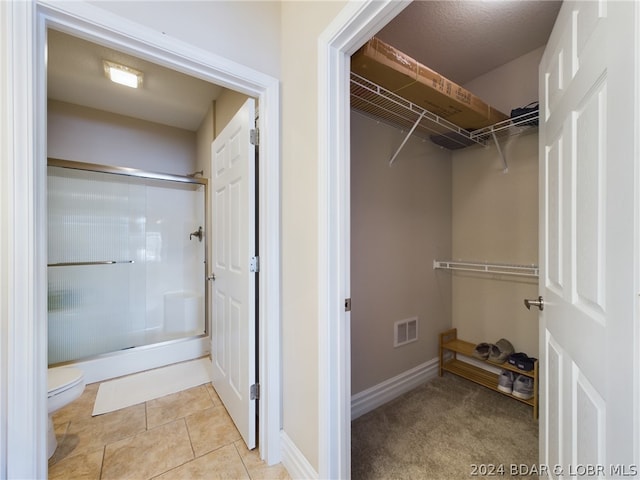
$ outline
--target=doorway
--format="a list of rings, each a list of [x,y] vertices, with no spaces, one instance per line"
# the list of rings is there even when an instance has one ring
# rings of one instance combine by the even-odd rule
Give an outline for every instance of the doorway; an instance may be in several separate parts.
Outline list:
[[[371,36],[367,32],[376,32],[404,6],[398,6],[396,11],[388,4],[350,10],[325,32],[321,44],[325,51],[325,56],[321,58],[321,67],[328,72],[324,90],[328,101],[328,92],[332,93],[331,100],[321,113],[321,118],[338,118],[337,122],[325,126],[321,130],[320,143],[331,145],[331,152],[324,152],[320,159],[322,177],[325,187],[320,204],[324,201],[328,206],[321,211],[321,232],[320,239],[325,240],[322,244],[331,253],[330,268],[322,272],[320,305],[329,305],[330,316],[321,306],[321,318],[328,318],[330,323],[326,330],[333,336],[321,339],[321,367],[326,367],[337,379],[323,390],[321,411],[338,410],[339,414],[332,423],[324,427],[322,448],[327,457],[326,468],[331,471],[341,472],[344,477],[348,475],[349,446],[348,437],[349,428],[348,417],[350,396],[345,394],[348,390],[344,383],[349,381],[349,334],[346,326],[349,322],[349,313],[344,311],[344,299],[350,297],[349,279],[344,267],[349,264],[348,234],[349,230],[348,203],[345,199],[343,178],[349,178],[348,155],[348,139],[344,136],[349,124],[348,114],[349,96],[345,90],[348,73],[348,57]],[[634,374],[633,396],[637,399],[637,370]],[[633,265],[634,277],[637,283],[638,265]],[[637,340],[633,345],[634,355],[637,355]],[[333,444],[341,447],[332,449],[329,439],[333,439]],[[629,409],[627,413],[632,415],[638,408]],[[633,304],[637,311],[637,298],[633,298]],[[638,433],[636,428],[632,436],[637,439]],[[635,290],[638,284],[630,284]],[[328,231],[334,235],[327,236]]]
[[[261,456],[269,463],[277,463],[279,459],[280,404],[279,271],[279,135],[279,87],[276,79],[180,42],[167,43],[161,32],[143,32],[134,25],[116,16],[106,17],[101,9],[84,4],[47,5],[29,4],[16,5],[11,14],[22,29],[15,29],[11,51],[34,69],[16,68],[16,86],[9,86],[17,104],[34,105],[35,117],[15,111],[17,129],[26,136],[20,147],[27,149],[23,158],[30,159],[16,175],[26,187],[20,190],[12,190],[14,201],[25,209],[24,221],[36,225],[35,231],[46,232],[44,201],[34,191],[45,192],[46,140],[44,136],[46,122],[45,47],[46,29],[50,27],[83,37],[95,39],[115,48],[126,48],[131,53],[259,99],[260,109],[260,126],[264,127],[260,150],[264,168],[260,180],[260,211],[265,215],[260,218],[260,252],[269,268],[263,268],[260,297],[260,376],[263,380],[260,419],[264,424],[260,431]],[[46,407],[43,394],[46,383],[46,318],[47,290],[45,268],[45,240],[42,234],[36,236],[22,247],[18,263],[29,275],[29,286],[19,303],[29,306],[20,332],[16,332],[16,341],[34,346],[11,353],[9,389],[19,398],[29,399],[32,404],[22,405],[14,418],[23,419],[26,430],[7,439],[15,451],[34,452],[17,458],[12,468],[23,476],[39,478],[46,473]]]

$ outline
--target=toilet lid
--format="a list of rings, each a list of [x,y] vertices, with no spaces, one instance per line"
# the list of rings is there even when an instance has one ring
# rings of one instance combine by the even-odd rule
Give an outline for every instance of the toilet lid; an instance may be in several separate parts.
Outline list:
[[[57,368],[48,369],[48,398],[61,390],[66,389],[82,381],[83,379],[83,372],[79,369],[72,367],[61,367]]]

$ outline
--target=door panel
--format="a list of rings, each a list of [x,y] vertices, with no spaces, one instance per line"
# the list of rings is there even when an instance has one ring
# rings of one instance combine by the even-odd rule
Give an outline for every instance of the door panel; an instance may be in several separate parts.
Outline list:
[[[593,465],[601,478],[612,478],[625,467],[633,469],[633,446],[635,437],[633,395],[635,390],[634,365],[635,290],[633,258],[637,258],[638,248],[634,243],[635,207],[634,139],[636,122],[633,102],[628,101],[635,89],[636,52],[629,39],[634,37],[636,2],[594,2],[563,3],[540,66],[541,121],[540,126],[540,266],[540,294],[544,297],[545,307],[540,313],[541,371],[540,462],[549,466],[553,478],[579,473],[578,466]]]
[[[256,400],[251,399],[251,385],[256,383],[255,360],[255,284],[255,273],[250,271],[250,258],[255,255],[255,150],[250,141],[250,130],[253,124],[255,104],[250,98],[212,143],[212,220],[212,272],[215,277],[213,282],[212,337],[213,386],[236,425],[249,449],[256,447]]]

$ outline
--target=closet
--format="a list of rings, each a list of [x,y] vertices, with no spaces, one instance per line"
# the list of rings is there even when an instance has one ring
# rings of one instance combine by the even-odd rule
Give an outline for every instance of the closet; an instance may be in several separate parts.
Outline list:
[[[516,350],[538,358],[538,322],[536,312],[525,309],[523,298],[537,298],[538,228],[538,157],[537,122],[531,116],[505,120],[472,130],[466,130],[354,71],[350,77],[352,142],[351,149],[351,370],[354,419],[368,410],[358,407],[385,385],[400,383],[406,372],[427,379],[437,375],[440,333],[456,327],[459,337],[473,344],[508,339]],[[545,46],[541,46],[463,85],[484,99],[501,94],[506,98],[500,110],[509,114],[510,110],[537,100],[537,67]],[[446,137],[451,144],[448,149],[434,142],[432,137]],[[415,318],[415,329],[404,328]]]

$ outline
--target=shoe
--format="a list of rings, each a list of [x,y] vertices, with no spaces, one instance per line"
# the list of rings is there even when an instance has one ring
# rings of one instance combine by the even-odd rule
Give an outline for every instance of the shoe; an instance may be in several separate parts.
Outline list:
[[[515,379],[513,383],[513,389],[512,393],[515,397],[526,400],[533,398],[534,394],[533,383],[533,378],[523,375],[518,375]]]
[[[502,370],[498,378],[498,382],[497,389],[505,393],[511,394],[513,390],[513,385],[515,377],[514,372],[506,370]]]
[[[490,350],[490,344],[486,343],[483,342],[476,345],[473,351],[473,355],[476,359],[477,358],[484,360],[487,360],[489,356]]]
[[[488,361],[495,363],[501,364],[505,362],[509,356],[515,352],[515,351],[511,343],[507,340],[503,338],[497,341],[495,345],[491,345],[489,354]]]
[[[530,371],[534,369],[535,363],[537,360],[536,358],[530,357],[524,353],[519,352],[511,354],[508,358],[508,363],[516,367],[521,370],[526,371]]]

